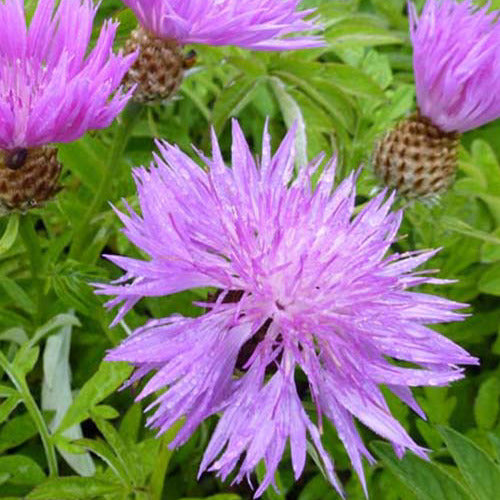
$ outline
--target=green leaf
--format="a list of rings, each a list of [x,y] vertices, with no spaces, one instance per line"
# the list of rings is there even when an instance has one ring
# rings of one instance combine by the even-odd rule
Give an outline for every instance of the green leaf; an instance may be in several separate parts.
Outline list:
[[[500,262],[490,266],[483,274],[480,279],[478,283],[478,288],[481,292],[499,296],[500,294]]]
[[[92,410],[91,415],[99,430],[104,437],[107,443],[112,449],[115,455],[122,465],[132,483],[138,485],[143,477],[143,470],[141,462],[138,455],[134,451],[133,447],[129,447],[111,423],[104,419],[97,417]]]
[[[219,494],[207,497],[184,497],[179,500],[241,500],[241,498],[239,495],[228,493],[230,494]]]
[[[301,491],[298,497],[298,500],[337,500],[339,497],[337,493],[336,493],[331,486],[320,473],[312,478],[305,486]]]
[[[23,328],[17,327],[7,329],[0,334],[0,340],[2,340],[17,343],[15,344],[21,345],[28,341],[28,336],[26,332]]]
[[[133,369],[128,363],[115,362],[109,363],[104,361],[100,366],[98,371],[85,383],[69,408],[60,425],[56,432],[60,432],[88,418],[90,410],[112,393],[128,378]]]
[[[475,419],[479,427],[486,430],[490,430],[493,429],[497,420],[500,408],[500,381],[498,377],[493,376],[481,384],[476,398],[474,404],[474,413]]]
[[[184,419],[180,419],[163,434],[161,438],[160,450],[156,457],[153,470],[150,481],[151,490],[155,498],[161,498],[165,479],[169,464],[174,452],[174,450],[169,449],[169,444],[173,441],[175,437],[184,423]]]
[[[498,497],[500,490],[500,467],[496,465],[488,455],[469,439],[450,428],[442,426],[438,426],[438,430],[443,438],[451,455],[457,464],[464,477],[469,484],[473,493],[478,500],[491,500]]]
[[[339,45],[374,46],[392,44],[401,44],[405,40],[402,34],[390,31],[382,27],[355,20],[346,20],[335,24],[324,33],[325,39],[334,46]]]
[[[93,453],[103,460],[112,470],[119,479],[126,485],[130,485],[131,483],[129,475],[121,460],[115,455],[110,447],[104,441],[84,438],[73,441],[74,443]]]
[[[9,416],[12,412],[22,401],[20,394],[16,392],[6,399],[0,406],[0,423],[3,423]]]
[[[0,454],[7,450],[17,447],[33,437],[38,433],[32,419],[28,413],[15,417],[10,420],[3,425],[0,431]]]
[[[104,495],[108,495],[124,491],[122,485],[94,478],[86,478],[73,476],[63,478],[51,479],[36,487],[26,498],[33,500],[81,500],[102,499]]]
[[[46,477],[40,466],[32,459],[26,456],[20,455],[8,456],[0,457],[0,471],[3,473],[7,473],[10,475],[9,480],[10,483],[27,485],[36,485],[43,481]]]
[[[0,255],[8,251],[12,246],[16,240],[18,232],[19,226],[19,214],[15,213],[10,216],[6,228],[0,240]]]
[[[441,218],[441,222],[446,228],[471,237],[480,239],[484,241],[493,243],[496,245],[500,245],[500,238],[494,235],[480,230],[473,227],[461,220],[455,217],[448,216],[444,216]]]
[[[0,284],[6,293],[11,299],[16,307],[20,308],[29,313],[34,314],[36,310],[35,304],[28,294],[13,280],[4,276],[0,278]]]
[[[377,441],[372,443],[371,447],[393,473],[416,495],[419,500],[472,500],[466,491],[454,478],[435,464],[431,462],[427,462],[408,452],[401,460],[395,455],[390,445],[383,442]]]
[[[36,330],[34,336],[30,341],[28,345],[33,346],[37,343],[44,337],[55,330],[64,327],[80,326],[80,322],[72,312],[68,313],[59,314],[53,317],[49,320],[42,326]]]
[[[31,371],[37,362],[40,351],[38,346],[29,348],[27,343],[17,352],[12,364],[12,367],[19,375],[24,376]]]
[[[106,146],[98,139],[88,134],[79,140],[58,145],[58,154],[59,160],[77,176],[87,187],[93,191],[97,189],[102,173],[106,167],[105,162],[108,152]]]
[[[121,415],[120,414],[116,409],[111,406],[107,405],[97,405],[99,406],[95,406],[92,410],[92,416],[95,416],[103,419],[110,420],[117,418]]]
[[[346,93],[358,97],[362,97],[370,99],[385,99],[385,95],[377,83],[362,71],[356,68],[344,64],[334,63],[324,63],[324,68],[323,77],[330,80],[335,85]]]
[[[273,77],[270,80],[270,84],[273,91],[279,104],[282,115],[287,126],[289,129],[295,122],[297,125],[296,148],[297,154],[297,162],[299,167],[303,167],[308,163],[307,150],[307,141],[305,124],[303,115],[299,105],[298,104],[290,93],[288,93],[282,81],[279,78]]]
[[[222,131],[229,118],[238,114],[251,100],[254,93],[263,80],[259,78],[240,76],[223,89],[219,95],[214,105],[212,115],[212,123],[218,135]]]
[[[263,497],[269,500],[285,500],[285,491],[281,479],[280,474],[278,470],[276,470],[274,477],[275,484],[278,491],[277,492],[272,484],[268,487],[264,493]],[[266,475],[266,470],[265,463],[262,459],[259,463],[256,469],[256,472],[259,483],[263,481]]]
[[[495,456],[496,454],[497,461],[500,461],[500,436],[491,433],[487,435],[495,451]]]
[[[119,426],[119,432],[123,439],[131,443],[136,443],[138,439],[139,434],[141,427],[142,415],[142,411],[141,402],[136,403],[132,404],[125,414]]]

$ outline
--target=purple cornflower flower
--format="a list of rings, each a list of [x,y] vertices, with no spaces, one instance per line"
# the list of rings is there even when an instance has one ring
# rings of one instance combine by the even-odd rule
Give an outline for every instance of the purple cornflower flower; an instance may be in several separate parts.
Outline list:
[[[459,2],[455,0],[428,0],[419,19],[414,4],[409,4],[411,38],[414,52],[413,56],[418,105],[422,114],[445,132],[463,132],[480,126],[500,116],[500,93],[496,91],[500,77],[500,25],[498,12],[488,13],[490,4],[480,8],[470,0]]]
[[[376,144],[373,159],[374,168],[377,175],[386,186],[397,188],[400,194],[407,197],[423,197],[434,196],[447,190],[453,183],[456,169],[460,133],[480,126],[500,116],[500,93],[496,91],[500,77],[500,24],[497,12],[488,13],[490,3],[481,9],[470,0],[427,0],[419,19],[414,3],[409,2],[410,31],[413,48],[413,58],[418,108],[418,112],[399,123]]]
[[[55,0],[40,0],[29,27],[27,29],[23,0],[5,0],[0,3],[0,127],[0,149],[9,150],[45,145],[50,143],[72,141],[83,135],[87,130],[107,127],[124,107],[131,95],[118,90],[123,77],[137,55],[122,56],[113,54],[112,46],[117,24],[106,22],[94,48],[86,55],[92,31],[92,27],[97,8],[91,0],[61,0],[54,13]]]
[[[325,44],[319,36],[283,37],[287,35],[317,29],[314,20],[304,19],[315,10],[297,10],[301,0],[124,0],[125,4],[135,12],[143,28],[152,32],[155,36],[165,39],[174,40],[180,44],[197,43],[211,45],[233,45],[258,50],[288,50],[321,46]]]
[[[426,283],[444,283],[414,270],[437,252],[429,251],[386,255],[398,232],[402,212],[389,212],[393,198],[384,192],[370,201],[355,216],[355,177],[353,173],[333,191],[335,160],[326,165],[314,191],[311,186],[311,176],[322,165],[321,157],[294,175],[294,130],[290,131],[275,154],[271,155],[269,134],[264,131],[262,156],[255,160],[238,124],[233,122],[231,169],[225,165],[214,132],[211,159],[199,154],[206,167],[202,168],[176,147],[162,141],[149,171],[144,168],[134,170],[142,215],[118,212],[129,239],[149,257],[145,260],[113,255],[108,258],[126,272],[115,284],[99,284],[99,293],[116,296],[107,306],[122,304],[115,323],[142,297],[167,295],[191,288],[212,287],[218,291],[202,304],[206,313],[193,319],[177,315],[151,321],[107,354],[108,361],[127,361],[137,368],[131,383],[154,371],[137,399],[157,394],[148,424],[163,433],[184,415],[185,422],[171,446],[183,445],[203,420],[216,413],[221,417],[203,458],[199,471],[214,470],[224,479],[239,466],[235,482],[249,476],[260,461],[265,460],[266,474],[255,494],[259,497],[272,481],[288,441],[296,479],[304,468],[308,438],[315,448],[331,483],[342,493],[331,459],[321,443],[322,415],[334,424],[366,491],[361,457],[374,461],[357,432],[355,418],[391,442],[400,456],[408,448],[423,458],[427,455],[391,414],[380,389],[382,383],[413,410],[425,417],[409,389],[414,386],[441,386],[464,377],[458,364],[476,364],[476,358],[425,325],[463,319],[463,315],[454,311],[465,305],[407,289]],[[317,410],[317,424],[304,410],[294,377],[299,369],[307,376],[309,392]],[[415,367],[402,367],[397,361],[411,362]]]

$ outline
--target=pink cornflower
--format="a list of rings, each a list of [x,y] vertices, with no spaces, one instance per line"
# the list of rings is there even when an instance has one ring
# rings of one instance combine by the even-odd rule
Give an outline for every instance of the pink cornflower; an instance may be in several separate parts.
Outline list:
[[[210,45],[233,45],[258,50],[282,50],[299,49],[324,45],[322,39],[316,36],[284,37],[288,35],[318,29],[315,21],[304,19],[315,10],[298,10],[301,0],[123,0],[135,12],[143,28],[164,39],[174,40],[181,45],[194,43]]]
[[[54,12],[54,0],[40,0],[29,27],[26,26],[23,0],[5,0],[0,3],[0,111],[0,148],[5,150],[38,146],[56,142],[69,142],[77,139],[88,130],[108,127],[112,121],[122,111],[130,96],[130,92],[125,94],[119,89],[121,80],[137,55],[115,55],[111,50],[118,24],[110,22],[105,23],[94,48],[88,53],[93,22],[97,9],[91,0],[61,0]]]
[[[127,85],[138,85],[133,99],[145,103],[156,103],[164,101],[172,97],[181,85],[185,70],[195,64],[196,60],[194,50],[186,56],[183,52],[184,45],[194,43],[216,46],[223,45],[231,45],[256,50],[285,50],[300,49],[323,46],[324,42],[321,37],[308,34],[296,35],[301,33],[319,29],[315,19],[306,19],[315,9],[299,10],[300,0],[123,0],[137,15],[140,27],[133,31],[126,44],[126,49],[130,51],[140,50],[140,56],[128,74],[126,80]]]
[[[500,93],[496,91],[500,77],[500,24],[498,11],[489,13],[489,4],[481,8],[475,5],[472,0],[427,0],[419,18],[414,4],[409,1],[410,34],[413,47],[413,63],[415,76],[418,112],[399,123],[377,143],[373,158],[375,172],[386,186],[397,188],[399,194],[408,197],[432,197],[445,191],[451,186],[455,178],[460,134],[500,117]]]
[[[409,3],[410,30],[414,53],[413,58],[418,104],[421,114],[429,119],[444,132],[463,132],[480,126],[500,116],[500,93],[495,91],[500,79],[500,24],[498,11],[488,13],[489,5],[480,8],[470,0],[459,2],[455,0],[427,0],[420,18],[413,3]]]
[[[108,257],[126,272],[116,283],[98,285],[99,293],[116,296],[107,306],[123,303],[115,321],[119,321],[143,296],[164,296],[192,288],[211,287],[216,290],[202,306],[205,312],[195,319],[176,315],[148,322],[107,355],[108,361],[127,361],[137,368],[130,383],[152,374],[136,399],[156,394],[148,424],[163,433],[184,415],[185,422],[171,446],[183,445],[202,421],[215,413],[221,417],[203,458],[199,472],[214,470],[224,479],[236,468],[235,482],[249,476],[262,459],[267,472],[255,494],[259,496],[271,483],[288,442],[296,479],[304,468],[308,441],[316,449],[328,478],[340,493],[343,489],[334,472],[333,461],[321,443],[322,417],[332,421],[366,490],[361,457],[374,460],[358,435],[355,418],[391,442],[401,456],[406,449],[426,458],[426,451],[413,441],[399,422],[392,416],[379,386],[384,385],[420,415],[425,416],[410,392],[413,386],[441,386],[464,377],[458,364],[476,364],[477,359],[426,325],[463,319],[463,315],[455,311],[465,305],[409,289],[425,283],[443,283],[415,270],[437,251],[387,254],[396,237],[402,214],[390,211],[393,198],[384,192],[370,201],[355,216],[355,177],[353,173],[334,189],[335,161],[327,163],[315,189],[311,187],[311,175],[321,167],[321,158],[294,174],[294,130],[290,131],[275,154],[271,154],[269,133],[264,132],[262,156],[256,161],[237,122],[233,122],[231,169],[225,164],[214,133],[212,137],[212,159],[200,154],[204,169],[176,147],[162,141],[151,169],[137,168],[135,175],[142,215],[118,213],[130,241],[148,256],[145,260],[121,256]],[[309,394],[316,406],[316,418],[306,413],[294,378],[300,369],[308,379]],[[403,367],[399,362],[411,362],[413,367]]]
[[[23,0],[5,0],[0,2],[0,116],[0,213],[19,209],[24,210],[45,201],[57,192],[61,166],[57,159],[57,149],[49,144],[76,140],[88,130],[106,128],[122,110],[131,96],[131,91],[126,92],[119,87],[123,77],[138,55],[116,55],[111,51],[117,25],[110,22],[105,23],[94,48],[88,51],[94,17],[97,9],[91,0],[61,0],[56,8],[54,0],[40,0],[28,28],[25,19]]]

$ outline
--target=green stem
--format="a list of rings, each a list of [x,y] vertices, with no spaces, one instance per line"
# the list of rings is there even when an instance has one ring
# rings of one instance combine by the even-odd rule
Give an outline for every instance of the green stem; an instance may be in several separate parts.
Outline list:
[[[51,440],[49,431],[42,414],[39,409],[32,395],[31,394],[24,378],[17,373],[3,353],[0,350],[0,365],[12,382],[20,394],[27,409],[27,410],[36,426],[40,435],[47,459],[49,470],[49,475],[53,477],[58,475],[58,466],[55,448]]]
[[[87,237],[92,229],[92,221],[107,200],[111,189],[113,178],[116,174],[119,167],[120,161],[134,127],[138,120],[144,108],[140,104],[131,102],[127,107],[122,116],[122,121],[117,129],[106,165],[106,168],[101,178],[99,186],[91,203],[76,228],[73,243],[69,254],[71,258],[76,258],[80,257],[84,249]]]
[[[41,323],[43,311],[43,283],[40,275],[43,268],[43,257],[38,236],[35,229],[36,219],[31,214],[26,214],[21,217],[19,228],[19,231],[29,257],[30,263],[30,268],[33,282],[36,290],[37,300],[37,304],[35,320],[35,327],[39,326]]]

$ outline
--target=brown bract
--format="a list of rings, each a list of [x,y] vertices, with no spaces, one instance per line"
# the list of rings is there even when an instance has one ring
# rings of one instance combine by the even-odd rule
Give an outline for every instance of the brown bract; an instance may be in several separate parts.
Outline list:
[[[133,99],[138,102],[145,103],[151,103],[163,101],[171,97],[181,85],[184,73],[185,61],[181,46],[175,41],[159,38],[140,27],[132,31],[125,45],[125,53],[131,53],[139,49],[139,56],[124,78],[124,85],[129,88],[137,84]]]
[[[441,193],[449,188],[454,179],[457,161],[459,139],[460,135],[455,132],[448,133],[441,130],[437,127],[427,118],[416,113],[398,124],[394,129],[386,134],[376,145],[373,158],[375,172],[385,185],[392,188],[396,188],[400,195],[411,198],[429,196]]]
[[[28,149],[22,148],[8,151],[0,150],[0,212],[9,212],[15,210],[23,211],[47,201],[59,190],[58,181],[62,166],[57,159],[57,148],[49,146],[43,146]]]

